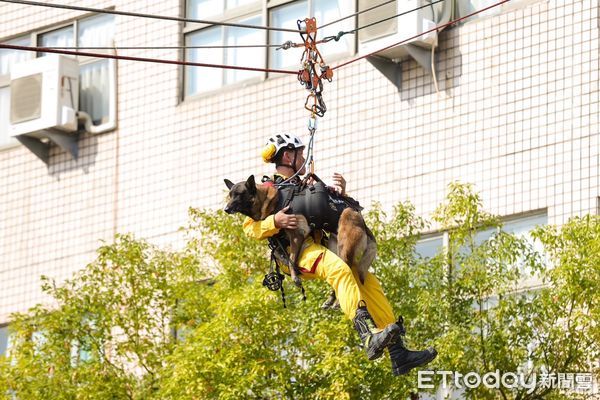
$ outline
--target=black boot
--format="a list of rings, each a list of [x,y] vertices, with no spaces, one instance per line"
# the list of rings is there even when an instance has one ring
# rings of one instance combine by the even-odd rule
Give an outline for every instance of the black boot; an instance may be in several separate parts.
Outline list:
[[[369,360],[374,360],[382,356],[385,348],[400,334],[400,327],[396,324],[391,324],[386,327],[379,333],[371,316],[367,310],[366,306],[360,306],[357,310],[356,315],[353,321],[355,328],[359,334],[361,340],[365,349]]]
[[[397,324],[401,331],[396,340],[388,346],[392,365],[392,371],[395,376],[402,375],[409,373],[411,369],[425,365],[431,361],[437,356],[437,352],[433,347],[420,351],[416,351],[408,350],[404,345],[402,336],[405,334],[402,317],[401,317]]]

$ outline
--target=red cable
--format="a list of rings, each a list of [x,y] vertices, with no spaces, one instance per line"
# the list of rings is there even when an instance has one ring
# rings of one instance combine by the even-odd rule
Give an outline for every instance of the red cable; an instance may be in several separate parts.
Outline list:
[[[237,66],[189,62],[184,61],[147,58],[106,54],[52,49],[42,47],[24,46],[12,45],[0,43],[0,48],[4,48],[16,50],[30,51],[85,56],[99,58],[107,58],[121,60],[148,62],[167,64],[216,68],[239,70],[254,71],[297,75],[298,71],[283,70],[263,68]]]
[[[332,68],[334,70],[370,56],[399,45],[407,42],[417,38],[421,36],[434,31],[438,31],[450,25],[454,24],[472,16],[507,2],[511,0],[503,0],[499,2],[492,5],[476,11],[472,13],[467,15],[451,21],[447,23],[436,27],[420,34],[411,37],[368,54],[361,56],[338,65]]]

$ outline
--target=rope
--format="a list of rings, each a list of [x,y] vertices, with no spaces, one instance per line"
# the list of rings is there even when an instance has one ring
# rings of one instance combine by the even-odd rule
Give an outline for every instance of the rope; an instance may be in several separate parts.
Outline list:
[[[224,65],[192,62],[173,60],[169,60],[137,57],[106,54],[63,50],[59,50],[43,47],[10,45],[8,44],[0,43],[0,48],[4,48],[16,50],[32,51],[81,56],[122,60],[146,62],[200,67],[217,68],[237,70],[254,71],[297,75],[297,71],[264,68]]]
[[[332,68],[334,70],[345,66],[380,52],[405,43],[420,37],[421,36],[431,32],[440,30],[464,20],[478,14],[505,3],[509,2],[511,0],[502,0],[502,1],[481,9],[469,14],[451,21],[447,23],[437,26],[429,30],[403,40],[370,53],[356,58],[340,64]]]
[[[258,26],[245,24],[211,21],[178,17],[156,15],[150,14],[131,12],[103,9],[59,4],[45,3],[27,0],[0,0],[0,2],[54,8],[88,12],[109,14],[133,17],[149,18],[154,19],[203,24],[255,29],[298,33],[298,30],[285,28],[278,28],[267,26]]]
[[[112,47],[108,46],[89,47],[85,46],[52,46],[44,47],[48,49],[83,50],[116,50],[114,51],[123,50],[149,50],[192,49],[209,49],[232,48],[265,48],[280,47],[283,45],[270,45],[266,44],[264,45],[226,45],[192,46],[125,46],[127,47],[115,46]]]

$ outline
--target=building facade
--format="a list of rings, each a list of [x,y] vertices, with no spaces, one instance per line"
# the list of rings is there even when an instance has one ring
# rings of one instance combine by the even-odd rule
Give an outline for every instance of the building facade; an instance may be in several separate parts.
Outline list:
[[[412,201],[418,214],[427,217],[444,198],[447,184],[455,180],[473,183],[482,196],[487,210],[504,217],[514,232],[525,232],[536,223],[562,223],[572,216],[598,212],[599,181],[599,0],[513,0],[440,31],[433,64],[437,79],[411,56],[396,60],[397,79],[389,79],[366,58],[337,69],[332,82],[325,82],[324,97],[329,111],[319,121],[314,146],[316,173],[325,178],[338,171],[348,180],[348,192],[364,204],[379,200],[386,209],[401,201]],[[78,159],[53,144],[46,164],[9,134],[10,70],[19,63],[43,54],[0,48],[0,310],[1,352],[6,348],[6,325],[12,312],[23,311],[41,301],[40,275],[66,279],[93,259],[101,240],[110,240],[116,232],[132,232],[155,243],[175,245],[181,240],[176,230],[187,222],[187,207],[218,208],[224,204],[224,177],[236,181],[270,173],[270,166],[262,163],[259,153],[268,135],[286,131],[307,139],[306,91],[292,75],[80,57],[79,104],[105,132],[78,134]],[[163,59],[297,70],[302,49],[279,50],[269,48],[180,49],[185,46],[280,44],[288,40],[300,41],[294,34],[13,4],[0,3],[0,42],[25,46],[155,47],[151,49],[96,50],[112,54]],[[203,0],[148,2],[126,0],[64,1],[60,4],[260,25],[295,27],[296,20],[313,14],[321,25],[371,5],[368,1]],[[361,33],[323,44],[323,56],[332,67],[365,54]],[[487,0],[446,0],[453,19],[495,3]],[[323,36],[366,24],[370,19],[358,16],[327,28]],[[441,246],[444,234],[432,232],[419,246],[425,254]],[[375,31],[364,42],[375,42],[396,28],[392,24]]]

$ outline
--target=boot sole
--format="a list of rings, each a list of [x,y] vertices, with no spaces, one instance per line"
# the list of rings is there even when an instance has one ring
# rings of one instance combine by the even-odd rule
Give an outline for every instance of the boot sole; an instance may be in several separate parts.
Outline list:
[[[417,367],[426,365],[427,364],[437,357],[438,352],[434,349],[432,349],[431,353],[430,351],[430,356],[424,359],[417,361],[415,361],[404,366],[396,371],[393,371],[396,376],[408,374],[412,369]]]
[[[370,361],[372,361],[382,357],[384,353],[385,350],[392,341],[400,334],[401,330],[396,324],[396,328],[390,330],[388,335],[385,339],[385,340],[382,344],[380,350],[372,354],[368,353],[367,351],[367,356]]]

